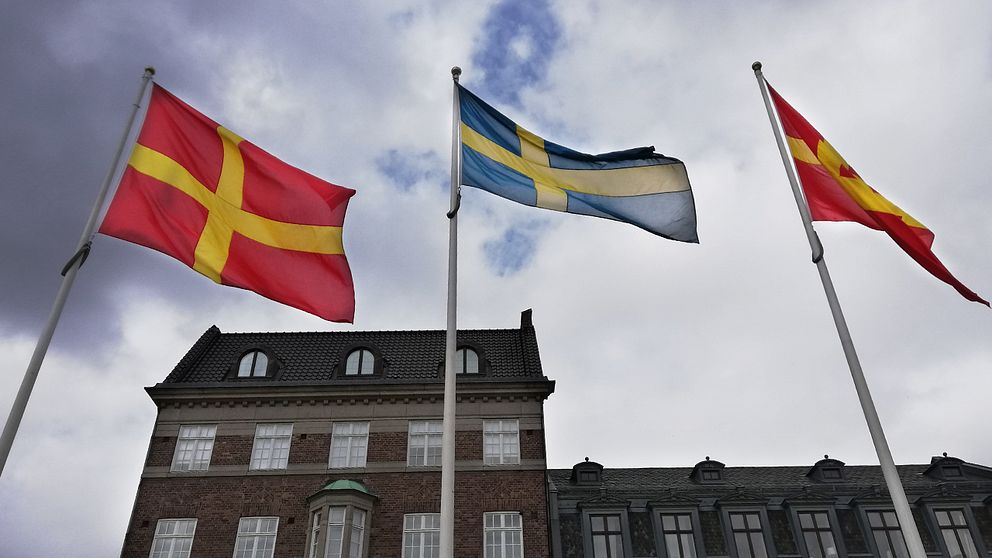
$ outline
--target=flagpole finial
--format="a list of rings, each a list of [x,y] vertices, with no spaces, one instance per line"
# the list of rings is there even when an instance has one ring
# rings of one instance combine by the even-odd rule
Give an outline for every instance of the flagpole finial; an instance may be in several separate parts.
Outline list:
[[[146,66],[144,70],[146,74],[148,74],[152,76],[154,76],[156,72],[155,68],[152,66]]]
[[[457,66],[455,66],[451,68],[451,75],[452,73],[453,80],[457,82],[462,72],[461,68]]]
[[[759,61],[755,61],[752,65],[752,69],[756,72],[761,70],[762,68],[762,63]]]

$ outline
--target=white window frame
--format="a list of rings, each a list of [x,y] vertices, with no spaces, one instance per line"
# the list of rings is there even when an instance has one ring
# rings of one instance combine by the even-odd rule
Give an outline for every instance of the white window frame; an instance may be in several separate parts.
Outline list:
[[[485,465],[515,465],[520,463],[519,419],[514,419],[483,420],[483,453]],[[490,452],[490,448],[494,446],[498,448],[495,453]],[[508,452],[507,447],[516,447],[514,452]],[[508,443],[512,440],[512,444]]]
[[[315,510],[312,515],[309,544],[308,545],[308,558],[320,558],[319,554],[320,550],[319,542],[320,533],[322,526],[322,514],[323,508]]]
[[[325,543],[324,558],[342,558],[344,550],[345,531],[347,524],[346,518],[347,514],[347,506],[329,506],[327,509],[327,517],[325,534],[326,538]],[[339,535],[336,549],[332,549],[331,533],[337,531]],[[340,512],[340,521],[335,520],[335,512]]]
[[[258,377],[263,377],[267,376],[269,361],[268,355],[263,351],[257,349],[248,352],[243,356],[239,362],[237,377],[241,378]]]
[[[524,553],[522,517],[521,512],[484,512],[483,517],[483,553],[485,558],[524,558]],[[489,534],[498,535],[498,552],[490,553]],[[507,535],[511,535],[516,532],[519,537],[519,545],[507,541]],[[516,518],[516,525],[506,526],[506,518]],[[514,546],[519,546],[519,554],[513,554],[510,549]],[[493,527],[489,525],[489,519],[495,519]]]
[[[366,466],[367,460],[369,432],[369,421],[360,422],[335,422],[332,426],[332,437],[328,463],[330,468],[362,468]],[[341,447],[345,448],[344,461],[335,461],[335,449]],[[360,455],[352,456],[352,452],[360,448]],[[365,431],[356,434],[356,429]],[[359,439],[363,441],[358,443]]]
[[[287,470],[293,430],[293,423],[261,423],[256,425],[256,429],[250,461],[249,470]]]
[[[209,469],[216,432],[217,425],[194,424],[180,426],[171,469],[172,472],[205,471]],[[181,458],[181,454],[188,454],[188,457]],[[198,460],[197,454],[201,456]]]
[[[456,375],[466,374],[469,375],[479,375],[481,372],[481,359],[478,352],[474,348],[468,347],[457,348],[455,360],[455,367]],[[473,361],[468,360],[471,353]],[[474,368],[471,366],[474,362]]]
[[[440,554],[439,545],[433,548],[437,548],[437,553],[426,554],[424,542],[426,536],[432,533],[437,533],[437,539],[440,544],[440,513],[416,513],[414,514],[404,514],[403,518],[402,551],[401,558],[407,558],[407,534],[414,534],[419,535],[418,540],[418,544],[419,550],[418,555],[422,558],[437,558]],[[421,518],[420,526],[416,528],[410,528],[408,525],[408,518]],[[423,520],[429,517],[433,519],[431,527],[423,527]]]
[[[191,552],[197,521],[195,518],[173,518],[171,519],[159,519],[157,523],[149,555],[149,558],[188,558]],[[192,529],[187,533],[177,533],[176,527],[181,524],[185,525],[192,524]],[[189,547],[185,550],[175,548],[179,541],[189,539]],[[160,541],[169,541],[168,548],[156,551],[156,543]],[[162,532],[164,527],[172,525],[171,532]]]
[[[408,424],[408,458],[407,465],[420,467],[441,465],[441,458],[442,436],[443,432],[442,421],[434,420],[411,420]],[[414,449],[422,449],[423,453],[418,460],[414,455]],[[432,456],[432,449],[436,450]]]
[[[369,348],[356,348],[348,353],[346,357],[344,376],[365,376],[374,375],[376,364],[376,356]]]
[[[234,548],[233,558],[273,558],[277,537],[279,520],[279,516],[252,516],[252,517],[240,517]],[[258,543],[264,538],[271,537],[272,543],[269,553],[265,548],[258,548]],[[272,531],[261,531],[262,520],[274,520]],[[242,540],[250,541],[251,547],[243,549],[239,552],[239,545]],[[246,522],[252,522],[256,522],[255,530],[249,530],[252,528],[243,528]]]

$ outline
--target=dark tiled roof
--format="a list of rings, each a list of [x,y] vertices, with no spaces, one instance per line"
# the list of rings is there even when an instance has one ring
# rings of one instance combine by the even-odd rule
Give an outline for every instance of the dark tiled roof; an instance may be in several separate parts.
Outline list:
[[[645,499],[662,501],[683,498],[719,497],[731,499],[759,495],[765,498],[775,496],[790,498],[804,496],[814,498],[819,494],[870,494],[877,490],[885,495],[885,482],[879,466],[849,466],[844,466],[844,480],[839,482],[821,482],[807,477],[810,466],[726,467],[723,471],[723,482],[715,484],[699,484],[690,479],[691,467],[603,469],[601,485],[577,485],[570,482],[571,469],[553,469],[548,471],[549,478],[557,489],[559,498],[580,501],[604,494],[616,498]],[[906,493],[921,494],[934,490],[942,484],[940,480],[923,475],[930,465],[899,465],[897,469]],[[982,482],[992,489],[992,480]]]
[[[362,346],[372,348],[384,361],[382,373],[369,377],[347,379],[351,383],[441,383],[446,333],[442,330],[413,331],[300,332],[286,333],[223,333],[214,325],[203,334],[163,382],[167,384],[199,384],[221,382],[232,372],[239,358],[246,352],[255,348],[263,349],[279,363],[279,370],[272,380],[250,380],[253,384],[259,381],[302,383],[331,382],[340,363],[351,349]],[[478,376],[463,376],[458,381],[547,381],[542,372],[534,328],[530,323],[528,310],[519,329],[460,330],[457,334],[459,345],[466,344],[477,350],[484,363],[483,373]]]

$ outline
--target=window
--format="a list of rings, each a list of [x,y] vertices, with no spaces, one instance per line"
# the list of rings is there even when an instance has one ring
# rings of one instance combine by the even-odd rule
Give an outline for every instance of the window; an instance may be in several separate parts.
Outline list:
[[[234,554],[234,558],[273,558],[279,517],[244,517],[240,519]]]
[[[370,375],[374,374],[375,358],[372,352],[367,349],[356,349],[349,353],[346,361],[345,374],[347,376]]]
[[[737,558],[767,558],[768,554],[763,536],[759,512],[734,512],[729,515],[733,540],[737,553]]]
[[[308,558],[363,558],[367,554],[366,543],[366,530],[375,498],[364,486],[355,481],[339,479],[331,482],[315,494],[308,497],[311,525],[307,547],[309,551]]]
[[[486,512],[484,516],[484,532],[485,558],[523,558],[522,530],[522,522],[520,513],[514,512]]]
[[[947,510],[934,510],[938,527],[950,558],[979,558],[979,553],[976,547],[962,509],[949,509]]]
[[[894,511],[868,511],[867,515],[873,538],[878,550],[878,555],[882,558],[909,558],[908,550],[896,515]]]
[[[402,558],[439,558],[440,526],[440,514],[436,513],[404,515],[403,546]]]
[[[798,511],[797,515],[803,540],[810,558],[833,558],[839,555],[827,511]]]
[[[701,477],[703,481],[721,481],[721,472],[718,470],[701,470]]]
[[[455,360],[455,368],[456,374],[479,374],[480,370],[478,353],[474,349],[468,348],[461,348],[457,350]]]
[[[149,558],[189,558],[196,525],[196,519],[160,519],[157,524]]]
[[[268,368],[268,357],[264,352],[257,350],[249,352],[242,357],[240,361],[237,374],[239,378],[250,377],[266,377]]]
[[[193,471],[203,471],[208,469],[211,457],[216,429],[216,425],[186,425],[180,427],[174,458],[171,470],[176,472]]]
[[[621,519],[619,515],[590,515],[590,530],[593,548],[593,558],[620,558],[624,557],[621,526]]]
[[[310,541],[308,554],[308,558],[319,558],[319,539],[321,527],[321,511],[317,510],[312,517],[310,535]]]
[[[330,460],[330,468],[365,467],[369,427],[369,422],[347,422],[343,423],[334,423],[333,427]]]
[[[519,450],[519,433],[518,420],[514,419],[504,420],[487,420],[483,422],[484,438],[484,463],[488,465],[511,464],[518,464],[520,459]]]
[[[345,515],[346,507],[331,507],[328,511],[328,522],[326,548],[325,558],[341,558],[342,554],[344,537]]]
[[[696,553],[691,514],[687,513],[661,513],[661,520],[663,536],[668,558],[696,558]]]
[[[441,466],[442,426],[442,421],[410,421],[409,425],[408,448],[408,466]]]
[[[257,424],[250,465],[250,470],[286,469],[291,441],[293,424]]]

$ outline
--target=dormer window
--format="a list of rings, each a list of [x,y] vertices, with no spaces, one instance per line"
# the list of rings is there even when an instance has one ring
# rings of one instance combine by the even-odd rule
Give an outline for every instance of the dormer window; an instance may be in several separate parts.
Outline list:
[[[266,354],[259,350],[253,350],[245,354],[241,359],[239,363],[237,377],[241,378],[258,377],[266,377],[268,370],[269,360]]]
[[[955,478],[963,476],[960,466],[944,466],[941,468],[942,474],[944,478]]]
[[[571,481],[576,484],[581,485],[599,485],[602,481],[603,466],[598,463],[589,461],[587,456],[584,461],[573,466],[572,470]]]
[[[367,349],[356,349],[349,353],[347,357],[345,371],[345,376],[358,376],[373,375],[375,368],[375,358],[372,352]]]
[[[456,374],[480,374],[479,356],[477,352],[471,348],[464,347],[458,349],[456,353],[455,364],[455,368]]]
[[[842,482],[844,479],[844,462],[829,457],[829,455],[824,455],[823,459],[818,461],[807,471],[806,476],[815,481],[824,482]]]
[[[706,484],[717,484],[723,482],[723,470],[725,465],[719,461],[711,460],[708,455],[705,460],[696,464],[690,474],[690,479],[697,483]]]

